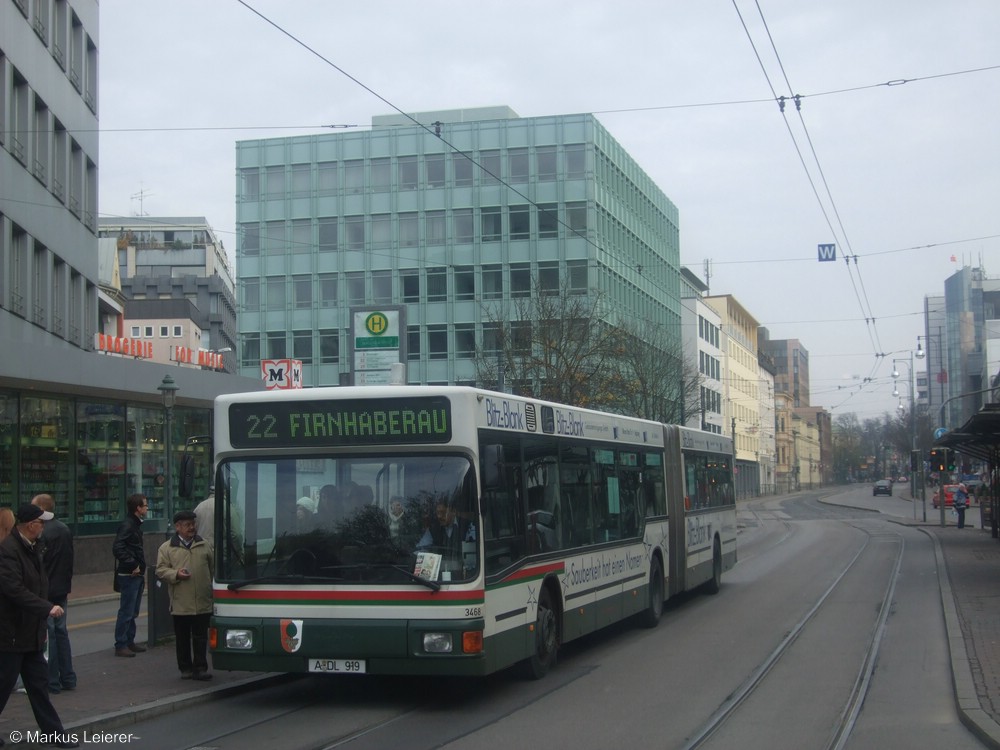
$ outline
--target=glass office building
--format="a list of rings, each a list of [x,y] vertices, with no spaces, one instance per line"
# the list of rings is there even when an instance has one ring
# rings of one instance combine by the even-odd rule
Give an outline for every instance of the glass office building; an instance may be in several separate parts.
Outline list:
[[[301,359],[305,387],[351,382],[350,310],[357,307],[398,305],[405,308],[407,382],[415,384],[474,383],[476,348],[488,351],[494,338],[487,307],[565,288],[583,294],[602,293],[608,322],[654,325],[679,337],[681,319],[678,216],[676,207],[592,114],[521,118],[506,107],[374,117],[371,130],[237,142],[237,193],[240,374],[257,377],[262,359]]]

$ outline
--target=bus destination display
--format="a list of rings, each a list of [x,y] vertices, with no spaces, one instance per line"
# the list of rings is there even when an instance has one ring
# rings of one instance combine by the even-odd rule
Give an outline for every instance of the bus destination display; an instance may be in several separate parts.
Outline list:
[[[367,444],[426,443],[447,443],[452,437],[450,400],[441,396],[422,397],[339,400],[306,400],[232,403],[229,408],[230,443],[236,448],[333,446]]]

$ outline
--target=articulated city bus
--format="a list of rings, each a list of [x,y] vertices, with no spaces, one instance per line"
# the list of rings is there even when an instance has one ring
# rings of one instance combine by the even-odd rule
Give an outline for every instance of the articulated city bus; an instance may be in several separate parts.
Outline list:
[[[731,441],[719,435],[468,387],[387,386],[326,388],[220,396],[215,402],[216,575],[210,640],[215,669],[332,673],[482,675],[520,663],[537,679],[550,670],[561,644],[632,615],[654,627],[669,596],[699,586],[714,594],[737,556]]]

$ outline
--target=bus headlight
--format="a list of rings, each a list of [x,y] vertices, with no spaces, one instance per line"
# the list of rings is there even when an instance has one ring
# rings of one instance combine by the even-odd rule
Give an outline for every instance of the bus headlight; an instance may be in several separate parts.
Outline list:
[[[453,643],[451,634],[447,633],[425,633],[423,636],[423,647],[425,652],[430,653],[451,653],[453,650]]]
[[[225,646],[230,649],[245,650],[249,650],[253,648],[253,632],[250,630],[227,630],[225,636]]]

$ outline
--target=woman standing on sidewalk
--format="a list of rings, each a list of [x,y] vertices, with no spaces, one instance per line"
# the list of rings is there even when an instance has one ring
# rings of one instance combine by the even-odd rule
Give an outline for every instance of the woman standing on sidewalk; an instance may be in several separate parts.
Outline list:
[[[961,483],[955,489],[953,495],[953,506],[958,517],[957,528],[964,528],[965,524],[965,513],[968,502],[968,492],[965,484]]]

